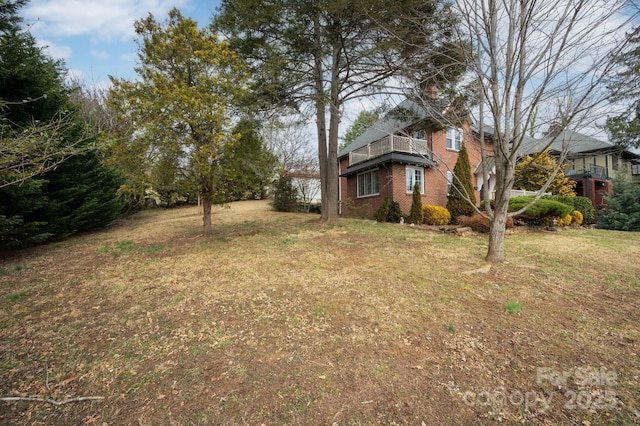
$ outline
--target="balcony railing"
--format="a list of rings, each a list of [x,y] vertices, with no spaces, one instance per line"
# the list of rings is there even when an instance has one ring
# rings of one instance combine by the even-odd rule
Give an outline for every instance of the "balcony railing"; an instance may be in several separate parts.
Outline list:
[[[427,141],[423,139],[418,139],[395,135],[390,135],[381,139],[371,143],[363,147],[349,153],[349,166],[363,162],[382,155],[393,152],[400,152],[420,155],[432,160],[432,154],[427,145]]]
[[[608,176],[606,168],[604,167],[591,164],[586,166],[586,168],[580,169],[569,169],[566,174],[569,176],[573,176],[590,175],[596,177],[607,178]]]

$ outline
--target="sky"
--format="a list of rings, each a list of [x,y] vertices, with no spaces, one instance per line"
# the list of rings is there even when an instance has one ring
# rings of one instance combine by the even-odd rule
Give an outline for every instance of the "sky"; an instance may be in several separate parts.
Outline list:
[[[39,43],[51,57],[64,60],[70,75],[80,79],[85,84],[91,86],[101,86],[108,85],[110,75],[118,78],[133,79],[137,76],[133,69],[137,59],[137,46],[135,42],[134,22],[151,14],[159,21],[165,20],[170,9],[175,6],[184,15],[192,18],[202,27],[208,25],[212,16],[219,4],[219,0],[31,0],[20,12],[26,26]]]

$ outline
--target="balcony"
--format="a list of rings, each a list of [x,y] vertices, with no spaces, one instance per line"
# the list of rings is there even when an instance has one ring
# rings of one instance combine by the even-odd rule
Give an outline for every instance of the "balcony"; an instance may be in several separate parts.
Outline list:
[[[427,145],[427,141],[423,139],[418,139],[395,135],[390,135],[349,153],[349,167],[388,153],[397,152],[413,154],[432,160],[432,154]]]
[[[580,169],[568,169],[565,174],[570,177],[575,177],[590,176],[600,178],[608,178],[608,174],[606,168],[604,167],[591,164],[586,166],[586,168]]]

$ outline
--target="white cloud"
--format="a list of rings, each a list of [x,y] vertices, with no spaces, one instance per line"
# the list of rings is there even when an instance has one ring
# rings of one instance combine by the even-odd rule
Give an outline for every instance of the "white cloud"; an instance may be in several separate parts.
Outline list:
[[[53,58],[67,60],[71,57],[72,53],[72,49],[68,46],[64,45],[58,45],[54,43],[47,40],[39,39],[35,42],[43,51],[47,55]]]
[[[104,60],[109,59],[110,55],[110,54],[104,51],[91,50],[90,53],[93,56],[99,59]]]
[[[38,22],[32,28],[32,32],[39,38],[73,36],[90,35],[94,41],[129,41],[134,35],[133,25],[136,20],[146,17],[150,12],[159,19],[165,16],[172,7],[180,7],[186,4],[189,0],[112,0],[108,2],[101,0],[34,0],[24,9],[22,14],[27,21]]]

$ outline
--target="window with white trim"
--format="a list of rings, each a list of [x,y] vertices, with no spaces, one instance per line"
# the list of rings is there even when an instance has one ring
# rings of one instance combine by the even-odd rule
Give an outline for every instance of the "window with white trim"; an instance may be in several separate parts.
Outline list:
[[[462,139],[462,130],[458,128],[451,128],[447,130],[446,135],[446,139],[447,149],[458,151],[461,149]]]
[[[424,168],[408,167],[407,165],[406,170],[406,192],[411,194],[416,183],[420,184],[419,185],[421,194],[424,194]]]
[[[379,185],[378,170],[370,171],[358,174],[357,179],[357,197],[363,197],[370,196],[379,194]]]

